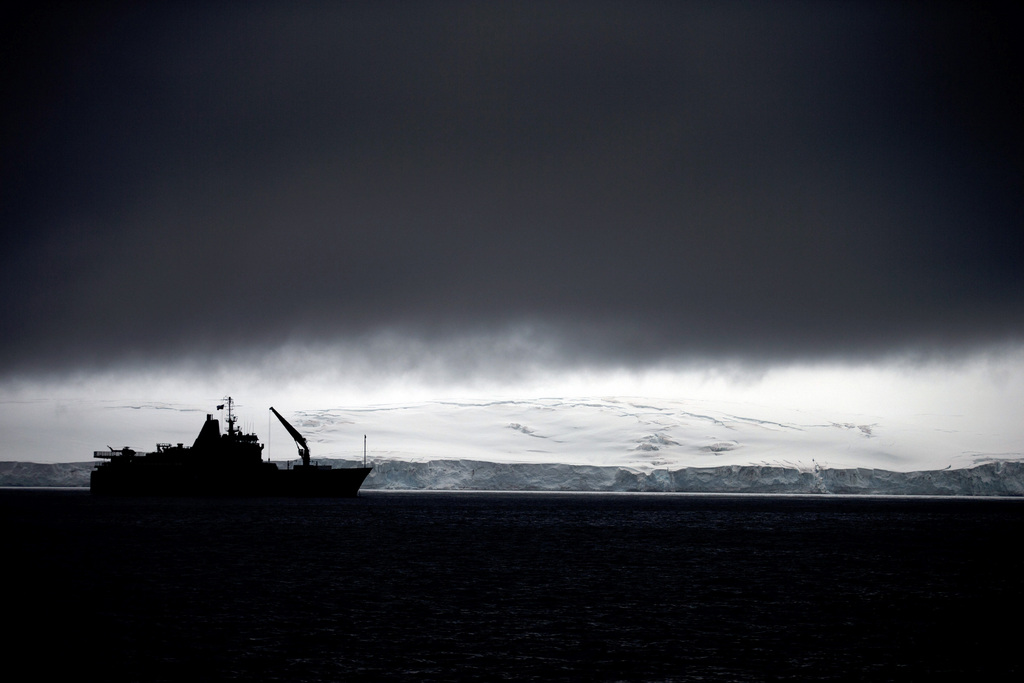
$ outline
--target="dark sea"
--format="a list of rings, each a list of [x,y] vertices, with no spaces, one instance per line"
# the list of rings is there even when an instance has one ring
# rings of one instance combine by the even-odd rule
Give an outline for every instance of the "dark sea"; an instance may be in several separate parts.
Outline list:
[[[82,490],[5,490],[0,491],[4,589],[4,668],[62,680],[149,681],[927,681],[941,675],[989,681],[1012,680],[1021,673],[1021,617],[1024,612],[1024,499],[955,499],[641,494],[422,493],[363,491],[358,499],[103,499]]]

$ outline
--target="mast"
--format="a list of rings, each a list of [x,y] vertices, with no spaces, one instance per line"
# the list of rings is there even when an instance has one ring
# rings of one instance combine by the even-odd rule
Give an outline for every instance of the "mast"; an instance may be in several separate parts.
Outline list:
[[[228,414],[227,413],[228,434],[232,436],[235,434],[235,427],[234,427],[236,419],[233,414],[233,398],[229,396],[224,399],[226,402]],[[218,410],[225,408],[223,403],[222,405],[218,406]]]
[[[297,446],[299,455],[303,461],[303,466],[308,467],[310,464],[310,457],[308,444],[303,436],[274,408],[270,406],[270,409],[281,422],[295,441]]]

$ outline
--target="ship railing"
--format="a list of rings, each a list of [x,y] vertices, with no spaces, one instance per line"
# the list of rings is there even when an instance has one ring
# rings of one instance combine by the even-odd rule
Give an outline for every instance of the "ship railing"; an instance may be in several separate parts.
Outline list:
[[[124,449],[114,449],[103,451],[94,451],[93,456],[95,458],[109,459],[119,457],[129,457],[133,456],[137,453],[134,449],[126,448]]]

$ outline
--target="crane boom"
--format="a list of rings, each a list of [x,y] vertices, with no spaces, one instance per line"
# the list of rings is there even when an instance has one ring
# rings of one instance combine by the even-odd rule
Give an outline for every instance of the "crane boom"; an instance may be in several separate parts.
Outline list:
[[[270,409],[283,425],[296,442],[299,454],[305,467],[310,466],[310,457],[308,444],[303,436],[274,408],[270,406]]]

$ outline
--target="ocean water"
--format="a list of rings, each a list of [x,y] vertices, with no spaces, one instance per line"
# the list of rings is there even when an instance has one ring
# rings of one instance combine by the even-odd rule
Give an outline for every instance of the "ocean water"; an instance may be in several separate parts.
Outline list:
[[[475,681],[515,680],[628,681],[926,680],[939,675],[972,675],[995,681],[1019,673],[1020,614],[1024,613],[1024,500],[733,496],[662,494],[393,493],[368,491],[351,500],[223,499],[102,499],[79,490],[0,490],[0,521],[4,533],[5,667],[85,679],[117,681]]]

